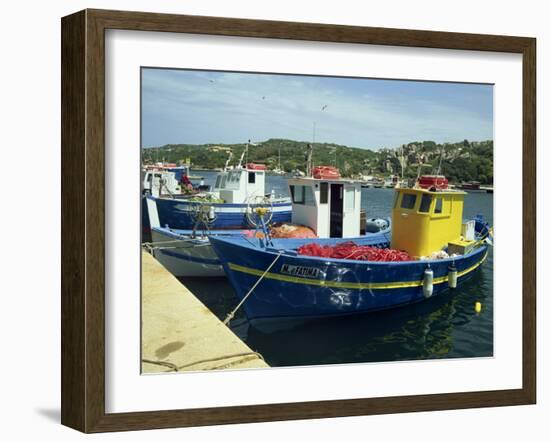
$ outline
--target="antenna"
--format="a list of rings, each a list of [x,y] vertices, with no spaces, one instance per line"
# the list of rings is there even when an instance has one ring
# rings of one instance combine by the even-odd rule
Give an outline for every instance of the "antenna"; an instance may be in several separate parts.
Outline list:
[[[309,151],[308,149],[306,164],[306,176],[312,176],[312,163],[313,145],[315,144],[316,126],[316,121],[313,121],[313,126],[312,143],[308,145]],[[329,106],[327,105],[323,105],[320,110],[320,112],[322,112]],[[320,117],[320,113],[318,116]]]
[[[437,171],[437,175],[440,175],[441,168],[443,156],[443,146],[441,146],[440,153],[440,158],[439,165]]]
[[[306,157],[306,176],[310,176],[311,177],[313,172],[312,163],[313,146],[312,144],[308,144],[308,149]]]
[[[401,181],[405,180],[404,179],[404,145],[402,145],[401,148],[401,155],[400,159],[401,171]]]

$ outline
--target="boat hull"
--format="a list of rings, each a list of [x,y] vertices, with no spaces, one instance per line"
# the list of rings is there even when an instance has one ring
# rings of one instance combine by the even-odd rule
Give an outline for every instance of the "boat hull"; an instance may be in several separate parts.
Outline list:
[[[265,270],[274,262],[279,250],[276,241],[272,250],[250,246],[236,238],[230,240],[213,238],[211,242],[224,267],[237,296],[242,299],[259,279],[264,276],[243,305],[248,318],[329,316],[368,312],[393,308],[426,300],[422,287],[425,270],[429,264],[434,273],[433,292],[430,297],[437,296],[448,288],[448,270],[452,260],[417,261],[394,263],[381,263],[308,257],[283,253],[265,276]],[[487,255],[487,246],[483,245],[470,254],[453,260],[458,270],[458,285],[462,284],[475,273]],[[360,244],[369,244],[361,240],[356,242]]]
[[[246,215],[249,207],[254,207],[246,204],[210,203],[190,202],[183,199],[155,198],[157,205],[158,214],[160,226],[168,226],[173,229],[193,229],[195,223],[194,214],[199,206],[209,206],[213,208],[215,218],[209,226],[210,229],[243,229],[252,227],[249,223]],[[272,204],[273,215],[271,221],[272,223],[287,222],[291,221],[292,206],[289,200],[284,202],[277,202]]]
[[[154,227],[152,231],[152,254],[169,272],[178,277],[213,277],[226,276],[221,261],[212,247],[208,238],[212,237],[233,238],[250,236],[250,230],[216,231],[210,231],[208,237],[200,238],[193,238],[190,231],[173,231],[169,229]],[[377,242],[384,241],[389,242],[391,238],[391,227],[376,233],[369,233],[365,236],[360,238],[350,238],[349,240],[360,240],[367,237],[371,241]],[[290,247],[311,242],[311,238],[301,239],[279,239],[279,244],[286,244]],[[255,241],[249,238],[244,241]]]
[[[201,238],[192,238],[191,235],[185,235],[181,233],[175,233],[163,228],[152,228],[151,233],[153,243],[158,245],[152,248],[152,254],[170,273],[177,277],[217,277],[225,275],[223,268],[207,237]],[[245,234],[242,230],[231,232],[232,235]]]

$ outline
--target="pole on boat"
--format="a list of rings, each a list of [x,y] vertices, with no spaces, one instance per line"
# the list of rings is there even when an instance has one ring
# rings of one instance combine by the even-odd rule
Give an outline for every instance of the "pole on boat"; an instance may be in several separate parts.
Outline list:
[[[312,163],[313,146],[312,144],[308,144],[308,149],[306,157],[306,176],[311,177],[313,172]]]
[[[229,152],[229,155],[227,159],[224,167],[224,171],[230,170],[229,169],[229,164],[233,156],[233,153],[231,149]]]
[[[246,157],[246,162],[248,158],[248,153],[249,145],[251,142],[249,139],[248,142],[246,144],[245,148],[242,153],[240,157],[239,162],[237,167],[240,168],[242,167],[243,159],[245,159],[245,155]]]

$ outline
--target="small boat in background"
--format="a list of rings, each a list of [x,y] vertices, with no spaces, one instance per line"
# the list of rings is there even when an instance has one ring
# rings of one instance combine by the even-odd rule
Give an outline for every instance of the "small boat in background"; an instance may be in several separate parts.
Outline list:
[[[181,191],[180,179],[178,179],[175,172],[167,170],[146,168],[146,169],[142,171],[142,193],[145,193],[159,197],[162,193],[167,194],[175,195],[180,193]]]
[[[151,237],[150,225],[145,197],[150,196],[157,198],[169,198],[173,199],[185,197],[188,198],[201,192],[206,192],[210,190],[210,186],[206,185],[202,182],[196,186],[191,183],[189,172],[190,170],[188,165],[178,166],[174,163],[157,163],[152,165],[150,164],[142,167],[141,176],[142,186],[141,184],[142,204],[141,211],[142,241],[150,241]]]
[[[312,240],[288,241],[267,238],[211,238],[212,247],[218,256],[249,320],[264,318],[330,316],[373,311],[392,308],[418,302],[439,294],[449,288],[456,288],[473,275],[487,257],[490,228],[480,220],[462,223],[464,192],[445,190],[428,190],[420,188],[398,188],[392,215],[392,239],[377,236],[351,241],[337,238]],[[319,256],[312,256],[303,250],[320,249]],[[332,258],[335,249],[351,251],[346,255],[341,253]],[[372,256],[381,255],[390,262],[373,260]],[[357,250],[361,256],[354,256]]]
[[[390,175],[384,182],[384,188],[394,188],[399,186],[400,184],[400,180],[398,175]]]
[[[273,169],[268,171],[267,173],[271,175],[277,175],[282,176],[287,174],[281,166],[281,149],[279,145],[278,152],[278,162],[277,167],[273,168]]]
[[[363,187],[370,188],[383,188],[385,183],[383,179],[369,175],[363,175],[361,178],[363,182]]]
[[[486,192],[486,190],[481,188],[481,183],[476,181],[471,181],[467,182],[463,182],[456,186],[457,188],[458,189],[463,190],[469,192]]]

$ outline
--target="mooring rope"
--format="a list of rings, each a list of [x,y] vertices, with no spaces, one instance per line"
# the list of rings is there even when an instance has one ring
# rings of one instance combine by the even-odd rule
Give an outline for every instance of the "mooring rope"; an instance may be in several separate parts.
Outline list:
[[[254,290],[277,261],[283,253],[283,250],[281,250],[272,262],[263,273],[243,298],[239,304],[229,313],[223,322],[226,325],[232,320],[235,314],[253,292]]]
[[[179,249],[190,249],[202,247],[210,246],[209,242],[196,243],[188,245],[184,243],[184,244],[172,246],[157,246],[157,244],[176,244],[187,241],[185,240],[175,240],[171,241],[162,241],[151,243],[143,243],[141,246],[150,252],[154,250]]]
[[[173,363],[166,361],[151,360],[147,359],[142,359],[142,362],[154,365],[157,365],[169,368],[173,371],[177,372],[195,365],[198,365],[204,363],[220,361],[239,357],[254,356],[263,361],[266,361],[261,354],[257,352],[252,351],[248,352],[245,352],[220,356],[201,360],[179,366]],[[209,368],[209,370],[220,368],[220,367]],[[237,362],[230,365],[235,365],[238,361]]]
[[[178,367],[174,364],[169,362],[161,361],[150,360],[146,359],[142,359],[142,362],[154,365],[158,365],[170,368],[174,371],[178,372]]]
[[[210,358],[186,364],[178,367],[179,370],[203,363],[209,362],[213,362],[228,359],[239,357],[251,356],[253,355],[257,357],[262,360],[264,360],[263,356],[259,353],[252,351],[250,352],[245,352],[227,355],[222,356],[218,357]]]

